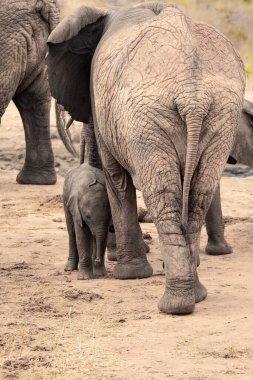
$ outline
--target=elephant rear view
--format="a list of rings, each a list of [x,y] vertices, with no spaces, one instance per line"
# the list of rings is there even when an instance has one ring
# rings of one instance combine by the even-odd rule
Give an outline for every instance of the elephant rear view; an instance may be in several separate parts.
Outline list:
[[[82,7],[72,16],[62,21],[49,38],[49,79],[53,95],[69,111],[73,118],[86,122],[93,116],[98,145],[106,180],[116,235],[118,261],[113,275],[120,279],[149,277],[152,271],[141,246],[140,231],[137,220],[135,187],[142,191],[145,203],[157,229],[165,266],[166,282],[165,292],[159,303],[159,309],[167,313],[183,314],[193,312],[196,303],[206,298],[206,290],[198,279],[197,270],[200,233],[204,218],[234,142],[241,110],[245,83],[245,77],[242,61],[228,40],[211,26],[192,20],[174,6],[156,3],[147,3],[131,8],[109,11],[86,7]]]
[[[49,118],[51,98],[45,63],[45,58],[47,50],[46,42],[49,35],[59,21],[59,11],[56,0],[1,0],[0,15],[0,49],[1,53],[0,68],[0,121],[9,103],[12,99],[20,112],[25,132],[26,146],[26,156],[23,168],[17,177],[17,183],[34,184],[54,184],[56,179],[49,127]]]

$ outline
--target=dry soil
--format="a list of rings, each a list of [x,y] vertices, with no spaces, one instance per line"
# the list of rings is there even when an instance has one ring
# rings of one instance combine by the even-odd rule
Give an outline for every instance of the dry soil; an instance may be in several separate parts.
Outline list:
[[[222,199],[224,214],[226,218],[226,237],[235,250],[231,255],[215,257],[205,255],[206,233],[203,228],[201,243],[201,264],[199,269],[200,277],[208,290],[208,298],[197,306],[194,314],[186,316],[171,316],[160,313],[157,308],[158,301],[163,293],[165,281],[156,231],[152,223],[141,224],[143,231],[151,234],[149,259],[154,269],[154,276],[148,279],[123,281],[112,279],[113,263],[107,263],[108,275],[105,279],[78,281],[76,271],[70,274],[63,271],[68,252],[68,242],[61,198],[63,177],[59,174],[57,185],[48,187],[17,185],[15,178],[24,156],[24,139],[20,119],[14,106],[10,105],[2,121],[0,145],[0,282],[0,379],[41,380],[61,379],[82,380],[161,380],[165,379],[182,380],[253,380],[253,178],[223,177],[222,182]],[[63,174],[77,163],[64,149],[53,126],[52,135],[58,173]],[[137,201],[142,204],[140,194]]]

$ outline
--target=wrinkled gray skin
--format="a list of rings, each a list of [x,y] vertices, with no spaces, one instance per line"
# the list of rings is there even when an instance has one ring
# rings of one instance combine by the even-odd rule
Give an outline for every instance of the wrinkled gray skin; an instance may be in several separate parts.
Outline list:
[[[63,188],[63,199],[67,228],[69,236],[69,257],[66,265],[65,270],[70,271],[78,269],[78,280],[89,279],[106,275],[106,269],[104,263],[104,257],[106,246],[108,233],[111,217],[110,207],[103,173],[100,169],[95,168],[87,164],[82,164],[80,167],[72,169],[66,176]]]
[[[206,216],[206,225],[208,236],[208,242],[206,248],[206,253],[212,255],[219,255],[232,253],[232,248],[226,241],[224,234],[224,225],[221,206],[220,195],[220,185],[216,191],[213,199]],[[230,155],[235,158],[238,163],[248,165],[253,167],[253,103],[245,99],[244,102],[240,120],[239,127],[234,146]]]
[[[24,165],[17,177],[17,182],[24,184],[40,184],[46,185],[56,183],[53,154],[51,144],[49,126],[49,115],[51,99],[45,64],[45,57],[47,49],[46,42],[49,35],[59,21],[59,10],[55,0],[1,0],[0,13],[0,49],[1,53],[0,68],[0,121],[9,103],[13,100],[20,113],[24,127],[26,143],[26,156]]]
[[[49,78],[52,94],[74,118],[87,123],[92,114],[110,202],[117,243],[117,263],[114,269],[114,277],[120,279],[149,277],[153,273],[143,249],[141,231],[138,224],[135,186],[142,191],[145,203],[157,229],[165,267],[166,287],[158,306],[161,311],[174,314],[192,313],[196,304],[206,297],[206,288],[198,281],[197,268],[199,261],[199,242],[201,227],[235,139],[245,86],[245,77],[242,61],[228,40],[210,26],[192,20],[176,8],[165,4],[145,3],[135,8],[108,12],[84,6],[71,17],[62,21],[49,38]],[[72,71],[67,70],[71,62]],[[89,69],[92,60],[91,75]]]
[[[84,124],[82,129],[80,141],[80,165],[84,164],[84,159],[86,156],[87,163],[91,166],[102,170],[102,164],[99,156],[98,149],[95,136],[94,125],[92,119],[91,119],[88,125]],[[111,224],[108,234],[107,241],[107,258],[111,261],[117,261],[116,250],[116,241],[114,229],[113,225]],[[143,244],[145,253],[149,253],[149,247],[143,239]],[[82,171],[83,175],[85,175],[85,171]]]

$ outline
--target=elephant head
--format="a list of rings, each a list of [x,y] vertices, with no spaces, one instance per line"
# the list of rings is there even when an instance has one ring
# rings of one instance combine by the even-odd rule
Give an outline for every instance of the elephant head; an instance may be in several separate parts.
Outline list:
[[[94,118],[95,132],[106,180],[116,236],[118,262],[113,272],[116,278],[142,278],[152,275],[152,270],[145,257],[137,215],[135,187],[141,190],[149,213],[158,231],[166,271],[166,290],[159,304],[160,310],[169,313],[188,313],[193,311],[195,304],[205,298],[206,292],[197,275],[199,237],[204,218],[234,142],[242,103],[245,79],[242,61],[228,40],[210,26],[193,20],[174,6],[156,3],[150,3],[119,10],[104,10],[81,6],[72,16],[65,18],[48,38],[49,54],[47,59],[49,70],[49,79],[53,95],[75,119],[88,123],[90,116]]]
[[[238,162],[243,164],[248,165],[253,167],[253,102],[245,99],[244,101],[242,113],[239,127],[238,132],[235,143],[232,153]]]

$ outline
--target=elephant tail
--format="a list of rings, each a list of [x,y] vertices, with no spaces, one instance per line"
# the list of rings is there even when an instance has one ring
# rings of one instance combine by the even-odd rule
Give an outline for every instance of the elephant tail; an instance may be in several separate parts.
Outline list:
[[[183,200],[181,222],[181,228],[184,235],[188,237],[188,218],[189,196],[191,182],[197,163],[196,163],[198,151],[199,139],[201,128],[203,122],[203,118],[196,118],[196,115],[193,115],[193,117],[188,116],[186,117],[187,131],[187,148],[185,165],[185,169],[183,183]]]

